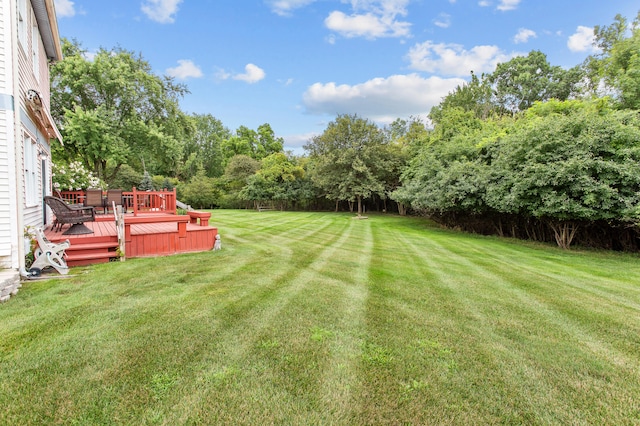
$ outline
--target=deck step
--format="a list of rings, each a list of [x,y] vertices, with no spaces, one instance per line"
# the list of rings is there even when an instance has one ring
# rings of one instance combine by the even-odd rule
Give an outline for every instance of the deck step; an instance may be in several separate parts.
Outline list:
[[[68,240],[71,244],[73,246],[88,244],[96,244],[100,243],[113,242],[117,240],[116,236],[82,235],[82,239],[72,235],[67,236],[67,235],[58,234],[56,235],[48,236],[49,241],[56,243],[61,242]]]
[[[67,250],[67,252],[72,251],[95,250],[116,248],[119,246],[118,242],[110,241],[106,241],[104,242],[92,243],[72,244]]]
[[[108,241],[85,243],[72,243],[70,247],[65,252],[65,258],[69,266],[80,266],[97,263],[105,263],[120,256],[117,250],[119,246],[118,242],[113,240]]]
[[[106,259],[118,257],[118,253],[114,251],[110,252],[90,253],[71,254],[71,255],[67,254],[66,258],[67,262],[74,261],[78,261],[94,259],[106,258]]]
[[[77,266],[82,266],[99,263],[106,263],[110,261],[118,259],[118,254],[115,252],[106,252],[104,253],[90,253],[75,255],[67,255],[65,259],[68,266],[72,267]]]
[[[72,261],[67,261],[67,265],[70,267],[85,266],[102,263],[107,263],[111,261],[115,260],[115,258],[100,257],[101,258],[91,259],[78,260]]]

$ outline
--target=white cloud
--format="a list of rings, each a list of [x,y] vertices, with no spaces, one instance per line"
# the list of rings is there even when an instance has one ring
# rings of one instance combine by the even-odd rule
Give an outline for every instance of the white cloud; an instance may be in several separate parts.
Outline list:
[[[303,7],[316,1],[317,0],[270,0],[266,3],[271,7],[271,11],[281,16],[291,16],[293,10]]]
[[[374,15],[373,13],[347,15],[339,11],[333,11],[325,20],[326,27],[349,38],[354,37],[363,37],[371,39],[382,37],[401,37],[409,35],[411,23],[396,21],[387,17]]]
[[[215,74],[215,78],[219,80],[226,80],[230,78],[231,78],[232,75],[223,69],[219,68],[218,68]]]
[[[320,134],[316,132],[308,132],[310,133],[297,134],[285,135],[283,136],[285,149],[289,148],[295,150],[293,151],[298,151],[299,148],[301,148],[315,136]]]
[[[148,18],[159,23],[173,23],[175,19],[174,15],[177,13],[178,7],[183,0],[146,0],[146,3],[141,4],[141,9]]]
[[[516,55],[503,52],[499,47],[490,45],[476,46],[469,50],[465,50],[460,44],[436,44],[429,41],[412,46],[407,56],[410,62],[410,67],[415,70],[451,76],[468,76],[472,70],[477,74],[484,72],[492,72],[498,63],[506,62]]]
[[[450,15],[445,13],[441,13],[438,17],[438,18],[434,20],[434,24],[437,26],[442,28],[446,28],[450,27],[451,23],[451,17]]]
[[[166,74],[171,77],[174,77],[183,80],[189,78],[199,78],[203,76],[201,69],[190,60],[178,60],[178,66],[173,68],[169,68],[166,70]]]
[[[497,9],[503,11],[515,10],[521,1],[522,0],[501,0],[499,6],[498,4]]]
[[[487,7],[491,6],[492,3],[490,1],[486,0],[482,0],[478,2],[478,5],[482,7]]]
[[[92,51],[85,51],[82,53],[82,57],[91,62],[94,61],[95,57],[97,56],[98,52],[99,51],[96,50]]]
[[[408,22],[397,20],[398,16],[407,16],[407,7],[409,0],[350,0],[353,12],[350,16],[340,11],[332,11],[325,20],[326,27],[346,37],[363,37],[371,39],[382,37],[409,37],[411,24]]]
[[[594,35],[593,28],[584,26],[578,26],[576,32],[568,38],[567,47],[573,52],[594,52],[598,49],[593,45],[595,39]]]
[[[522,43],[526,43],[531,38],[536,38],[537,36],[536,32],[532,30],[524,28],[520,28],[518,32],[514,37],[514,42],[517,44]]]
[[[440,103],[443,97],[460,85],[464,84],[465,80],[458,78],[445,79],[438,77],[423,78],[417,74],[395,75],[386,78],[376,78],[360,84],[353,85],[330,83],[315,83],[307,89],[303,96],[303,104],[307,112],[313,114],[325,114],[330,115],[355,113],[383,124],[388,124],[397,118],[406,118],[410,116],[426,116],[432,107]]]
[[[245,74],[237,74],[232,77],[233,79],[243,81],[247,83],[252,84],[264,79],[266,75],[263,69],[255,65],[250,63],[245,66]]]
[[[54,5],[56,12],[57,17],[73,17],[76,13],[73,1],[67,0],[55,0]]]

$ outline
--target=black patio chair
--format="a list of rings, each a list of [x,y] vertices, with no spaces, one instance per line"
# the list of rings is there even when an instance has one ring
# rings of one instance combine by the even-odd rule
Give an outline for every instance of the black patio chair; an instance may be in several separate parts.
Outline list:
[[[44,196],[45,203],[51,208],[55,216],[55,221],[53,226],[53,230],[61,231],[64,224],[71,224],[70,228],[63,233],[63,235],[75,235],[92,233],[94,232],[83,224],[87,222],[95,221],[95,211],[93,207],[73,207],[67,204],[63,199],[51,196]]]

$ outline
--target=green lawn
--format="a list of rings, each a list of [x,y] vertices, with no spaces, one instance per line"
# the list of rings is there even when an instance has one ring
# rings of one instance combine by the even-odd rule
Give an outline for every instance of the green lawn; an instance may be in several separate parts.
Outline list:
[[[581,251],[562,251],[553,247],[443,231],[424,219],[376,215],[358,221],[345,214],[215,211],[210,222],[219,227],[223,251],[106,264],[74,269],[72,278],[27,282],[15,298],[0,306],[0,425],[59,424],[354,424],[640,424],[640,258],[636,255]]]

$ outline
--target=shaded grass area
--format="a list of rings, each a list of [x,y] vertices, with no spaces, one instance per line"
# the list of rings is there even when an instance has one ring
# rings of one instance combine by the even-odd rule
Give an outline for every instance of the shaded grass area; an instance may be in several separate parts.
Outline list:
[[[361,221],[342,214],[230,211],[213,211],[212,220],[222,235],[223,251],[124,262],[73,269],[73,279],[27,282],[16,298],[0,306],[0,424],[490,424],[640,424],[640,259],[634,255],[597,252],[561,251],[553,247],[448,232],[423,219],[376,215]]]

